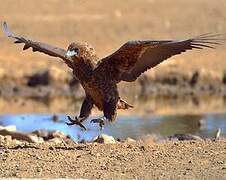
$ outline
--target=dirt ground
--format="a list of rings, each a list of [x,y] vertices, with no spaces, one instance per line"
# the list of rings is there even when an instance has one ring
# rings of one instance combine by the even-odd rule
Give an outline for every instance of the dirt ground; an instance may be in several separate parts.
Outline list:
[[[19,146],[0,147],[0,177],[47,177],[52,178],[56,177],[65,178],[77,178],[100,179],[226,179],[226,140],[221,140],[215,142],[208,140],[206,141],[169,142],[156,144],[151,141],[131,143],[105,144],[84,144],[44,145],[36,145],[28,144],[25,146]]]

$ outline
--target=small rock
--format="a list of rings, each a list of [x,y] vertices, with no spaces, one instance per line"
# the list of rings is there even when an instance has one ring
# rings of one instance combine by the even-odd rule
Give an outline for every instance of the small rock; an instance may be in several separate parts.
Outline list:
[[[63,132],[59,131],[52,131],[51,134],[53,138],[57,138],[66,139],[67,137]]]
[[[4,141],[4,136],[0,135],[0,142]]]
[[[1,129],[3,130],[0,130],[0,135],[5,136],[11,136],[12,139],[20,140],[29,142],[34,143],[42,143],[44,141],[43,138],[38,137],[35,135],[27,133],[25,133],[17,131],[9,131],[5,129]]]
[[[17,177],[19,176],[19,173],[18,172],[14,172],[12,175],[12,176]]]
[[[40,130],[35,130],[37,131],[33,131],[32,134],[34,134],[38,136],[38,137],[42,137],[45,141],[48,141],[55,138],[61,139],[65,139],[63,140],[70,138],[62,132],[60,131],[56,131]]]
[[[47,142],[53,142],[51,143],[59,144],[63,142],[63,140],[59,138],[54,138],[52,139],[51,139]]]
[[[7,149],[3,152],[7,153],[11,152]]]
[[[106,165],[102,165],[100,166],[102,170],[106,170],[107,168],[107,166]]]
[[[51,150],[55,150],[55,147],[51,146],[48,148]]]
[[[146,150],[145,146],[141,145],[143,146],[140,146],[140,150],[145,151]]]
[[[168,136],[168,137],[170,141],[179,140],[177,141],[192,140],[203,140],[201,137],[190,134],[174,134],[176,135]]]
[[[217,131],[216,131],[214,139],[215,141],[220,139],[221,129],[219,127]]]
[[[7,135],[7,136],[4,137],[5,142],[9,142],[8,143],[12,141],[12,137]]]
[[[128,137],[129,138],[126,138],[124,142],[129,143],[135,143],[137,141],[133,139]]]
[[[43,143],[44,141],[45,140],[41,137],[33,136],[34,135],[29,135],[28,138],[29,136],[30,142],[37,143]],[[28,141],[29,143],[29,140]]]
[[[111,136],[104,134],[102,134],[98,136],[93,139],[93,143],[94,142],[105,144],[115,144],[116,143],[115,139]]]
[[[39,168],[37,168],[37,172],[42,172],[42,170],[39,166]]]
[[[155,134],[149,134],[144,136],[140,139],[146,144],[149,145],[157,144],[155,143],[161,141],[161,137]]]
[[[14,139],[13,140],[13,144],[20,145],[24,142]]]
[[[34,134],[38,136],[38,137],[42,137],[44,139],[48,139],[49,135],[49,132],[46,130],[36,130],[30,133],[33,134]]]
[[[8,131],[16,131],[16,126],[14,125],[10,125],[8,126],[0,126],[0,130],[3,130],[4,129]]]

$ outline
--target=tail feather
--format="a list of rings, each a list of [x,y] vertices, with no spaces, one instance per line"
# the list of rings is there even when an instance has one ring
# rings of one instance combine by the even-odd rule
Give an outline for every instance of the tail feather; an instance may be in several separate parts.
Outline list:
[[[118,101],[117,108],[117,109],[121,109],[125,110],[131,108],[135,107],[134,106],[129,104],[125,101],[121,99]]]

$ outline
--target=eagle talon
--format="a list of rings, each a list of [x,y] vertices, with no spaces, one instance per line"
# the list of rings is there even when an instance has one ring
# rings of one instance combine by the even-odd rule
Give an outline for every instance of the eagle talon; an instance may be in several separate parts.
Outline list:
[[[89,122],[94,123],[99,123],[100,129],[101,130],[103,130],[105,123],[104,124],[105,117],[102,118],[94,119],[93,119]]]
[[[69,126],[73,125],[77,125],[81,127],[82,129],[87,130],[86,128],[81,122],[82,119],[75,117],[74,121],[70,116],[67,116],[67,117],[70,122],[66,122],[67,125]]]

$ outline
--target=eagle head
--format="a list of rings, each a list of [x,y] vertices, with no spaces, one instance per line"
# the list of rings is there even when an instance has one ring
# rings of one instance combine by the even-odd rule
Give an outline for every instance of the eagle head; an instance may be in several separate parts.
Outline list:
[[[74,43],[71,43],[68,47],[67,51],[65,55],[68,58],[72,58],[72,60],[76,62],[82,60],[90,59],[90,60],[94,58],[96,55],[94,48],[89,45],[85,43],[78,43],[72,42]]]

